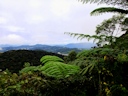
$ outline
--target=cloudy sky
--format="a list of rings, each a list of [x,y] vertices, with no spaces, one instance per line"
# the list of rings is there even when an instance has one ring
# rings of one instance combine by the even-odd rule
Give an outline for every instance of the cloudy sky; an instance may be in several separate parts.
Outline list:
[[[104,5],[97,6],[96,4],[83,4],[77,0],[0,0],[0,44],[19,44],[17,45],[26,44],[63,44],[79,42],[87,42],[87,40],[86,39],[82,41],[78,40],[75,38],[71,37],[68,35],[64,34],[64,32],[69,32],[78,33],[91,34],[89,35],[95,34],[95,29],[96,25],[101,23],[104,19],[110,18],[113,14],[105,14],[98,16],[90,16],[90,12],[97,7],[106,6]]]

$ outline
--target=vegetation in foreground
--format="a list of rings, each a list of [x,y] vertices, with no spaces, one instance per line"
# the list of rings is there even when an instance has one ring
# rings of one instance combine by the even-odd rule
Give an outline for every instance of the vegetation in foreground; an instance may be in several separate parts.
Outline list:
[[[67,59],[71,61],[65,61],[65,60],[56,56],[47,55],[43,56],[40,60],[40,65],[36,66],[31,66],[30,63],[25,63],[23,69],[19,70],[19,73],[12,73],[8,70],[2,71],[0,73],[0,96],[127,96],[128,92],[128,85],[127,80],[128,82],[128,73],[127,69],[128,65],[128,54],[127,50],[120,50],[108,48],[96,48],[89,50],[85,50],[77,54],[74,60],[71,59],[74,53],[73,51],[69,54],[70,55],[64,59]]]

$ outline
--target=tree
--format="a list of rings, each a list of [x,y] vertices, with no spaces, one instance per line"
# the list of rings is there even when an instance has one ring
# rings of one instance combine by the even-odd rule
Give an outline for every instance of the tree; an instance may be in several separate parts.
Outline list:
[[[112,45],[113,43],[113,46],[110,47],[113,47],[118,37],[125,33],[127,34],[128,30],[127,32],[128,25],[127,21],[128,17],[127,19],[126,15],[122,14],[117,14],[119,15],[114,15],[112,18],[105,20],[100,24],[96,26],[96,28],[95,35],[90,36],[92,35],[81,34],[73,33],[67,33],[69,32],[65,33],[71,35],[69,36],[77,37],[77,39],[82,39],[87,38],[88,40],[93,39],[94,42],[96,42],[97,46],[101,47],[105,45]]]
[[[111,18],[107,20],[105,20],[100,24],[96,27],[96,31],[95,32],[97,36],[99,36],[104,35],[108,37],[109,38],[101,38],[100,42],[97,43],[101,44],[105,44],[105,43],[110,45],[117,40],[115,39],[120,36],[126,32],[126,30],[123,30],[126,28],[127,24],[122,23],[125,22],[126,17],[124,16],[126,15],[120,15],[122,14],[119,15],[115,15]]]
[[[77,55],[76,51],[73,50],[69,52],[68,56],[65,56],[64,61],[65,59],[66,64],[67,63],[76,59],[76,55]]]

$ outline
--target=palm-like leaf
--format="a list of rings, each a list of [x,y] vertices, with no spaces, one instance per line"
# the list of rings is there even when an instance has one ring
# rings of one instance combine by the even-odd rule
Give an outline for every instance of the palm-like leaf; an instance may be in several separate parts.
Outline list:
[[[98,8],[92,11],[91,14],[92,15],[97,15],[108,12],[117,13],[128,14],[128,10],[120,9],[121,8],[109,7],[100,7],[102,8]]]

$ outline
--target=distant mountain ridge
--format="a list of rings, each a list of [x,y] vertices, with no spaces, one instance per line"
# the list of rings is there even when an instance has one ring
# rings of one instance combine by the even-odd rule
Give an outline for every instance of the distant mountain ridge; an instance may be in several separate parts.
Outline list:
[[[89,48],[93,47],[97,45],[93,43],[71,43],[64,46],[68,48],[72,48],[85,49],[91,49]]]
[[[63,53],[67,53],[71,51],[71,50],[75,50],[77,52],[81,51],[81,49],[89,49],[94,46],[96,45],[92,43],[69,43],[71,44],[61,45],[45,45],[41,44],[31,45],[23,45],[17,46],[11,45],[13,46],[9,45],[0,45],[0,52],[5,52],[11,50],[44,50],[50,52],[59,53],[57,52]]]

